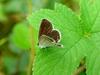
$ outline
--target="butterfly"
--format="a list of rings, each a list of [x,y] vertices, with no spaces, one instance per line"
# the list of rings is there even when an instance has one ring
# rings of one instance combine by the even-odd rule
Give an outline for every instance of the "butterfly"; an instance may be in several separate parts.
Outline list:
[[[58,30],[53,29],[53,27],[51,23],[46,19],[43,19],[40,26],[38,38],[39,42],[38,40],[38,46],[41,48],[45,48],[55,46],[59,47],[63,47],[63,45],[59,44],[61,38],[60,33]]]

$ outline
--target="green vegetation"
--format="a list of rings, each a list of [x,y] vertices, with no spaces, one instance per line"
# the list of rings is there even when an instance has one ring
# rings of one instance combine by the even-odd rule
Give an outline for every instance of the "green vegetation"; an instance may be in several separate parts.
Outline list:
[[[31,75],[32,72],[32,75],[100,75],[100,25],[100,21],[99,23],[100,17],[100,0],[49,0],[29,0],[31,1],[25,0],[7,0],[9,1],[4,0],[0,0],[0,75]],[[46,19],[50,21],[55,29],[59,30],[61,34],[61,39],[60,43],[65,47],[62,48],[57,47],[43,48],[44,49],[39,48],[37,44],[39,40],[38,41],[39,30],[42,19]]]

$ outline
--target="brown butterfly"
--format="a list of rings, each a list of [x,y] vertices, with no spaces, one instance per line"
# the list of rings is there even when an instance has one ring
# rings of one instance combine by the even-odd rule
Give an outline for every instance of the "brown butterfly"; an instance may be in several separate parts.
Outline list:
[[[53,29],[52,25],[47,19],[43,19],[41,23],[39,33],[38,40],[39,40],[38,44],[40,48],[45,48],[54,46],[63,47],[63,45],[59,44],[61,36],[60,38],[60,34],[59,31]]]

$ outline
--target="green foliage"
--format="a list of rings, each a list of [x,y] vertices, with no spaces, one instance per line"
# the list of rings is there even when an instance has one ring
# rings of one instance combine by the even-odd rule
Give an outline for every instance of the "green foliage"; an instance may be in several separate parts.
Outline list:
[[[96,50],[95,50],[87,60],[87,75],[96,75],[94,74],[99,75],[100,75],[100,50],[98,49]]]
[[[5,56],[2,58],[7,71],[7,75],[11,75],[11,74],[15,73],[16,69],[17,60],[16,59],[12,57]],[[12,61],[13,61],[13,62],[12,63]],[[9,64],[9,65],[8,66],[8,64]]]
[[[78,75],[87,75],[85,74],[87,73],[83,72]]]
[[[23,71],[25,72],[27,68],[27,66],[29,62],[29,53],[30,52],[27,51],[23,52],[23,53],[20,58],[20,62],[19,67],[20,72],[24,72]]]
[[[85,27],[86,31],[91,32],[96,32],[100,31],[100,27],[99,23],[100,25],[99,19],[100,21],[100,13],[99,15],[100,11],[100,0],[81,0],[81,6],[80,4],[81,8],[81,16],[80,16],[84,24],[84,29]]]
[[[4,65],[4,69],[6,69],[6,75],[13,75],[17,73],[17,72],[26,72],[26,70],[28,63],[29,59],[28,61],[29,55],[28,51],[24,51],[23,53],[19,53],[21,54],[17,57],[7,56],[8,55],[3,56],[2,61],[3,59],[4,64],[2,65]],[[22,73],[22,74],[23,74],[24,73]]]
[[[39,51],[37,54],[34,66],[34,70],[33,74],[38,75],[40,75],[42,73],[44,75],[50,74],[53,75],[51,74],[58,75],[62,75],[66,74],[71,75],[71,73],[73,73],[76,68],[77,67],[79,63],[81,58],[82,58],[81,54],[82,54],[79,48],[78,47],[80,44],[80,38],[83,37],[79,34],[81,31],[79,28],[80,32],[78,34],[77,30],[79,29],[74,29],[74,26],[73,29],[70,29],[70,26],[79,24],[79,22],[78,18],[71,13],[68,14],[70,15],[66,15],[69,19],[71,17],[69,16],[74,16],[73,20],[71,21],[73,21],[70,25],[70,22],[68,18],[66,21],[65,21],[62,16],[62,12],[60,13],[55,12],[57,11],[48,10],[44,9],[46,10],[40,10],[40,11],[35,13],[35,15],[34,12],[30,18],[29,16],[29,21],[32,23],[30,24],[35,23],[33,24],[37,26],[33,26],[36,27],[39,31],[39,25],[41,24],[39,24],[41,20],[41,19],[46,18],[50,20],[54,26],[54,28],[59,29],[60,32],[61,30],[62,37],[61,42],[64,46],[64,48],[50,48],[43,50]],[[62,9],[67,11],[67,9],[64,9],[65,6],[59,5],[62,6]],[[60,8],[58,3],[57,5],[55,6],[59,8],[58,11]],[[69,27],[68,28],[65,26],[69,25]],[[38,39],[38,34],[36,34],[36,35]],[[68,9],[68,12],[72,12],[70,11]],[[34,15],[34,20],[33,21],[33,17]],[[78,28],[80,27],[78,26],[77,26]],[[67,33],[66,35],[64,34]],[[67,13],[66,11],[65,13]],[[69,23],[67,23],[68,21]],[[67,39],[69,40],[66,40]],[[38,43],[38,40],[37,41]],[[70,60],[71,59],[73,60]],[[42,65],[43,64],[45,65]]]
[[[13,30],[13,32],[10,39],[11,39],[12,43],[17,47],[23,49],[29,49],[30,47],[30,42],[29,38],[30,40],[29,31],[29,25],[28,27],[27,22],[24,22],[17,24]],[[23,40],[24,40],[24,41],[23,42]]]
[[[6,17],[4,13],[4,9],[3,11],[4,8],[2,3],[0,3],[0,21],[2,21],[6,20]]]
[[[7,3],[6,2],[5,11],[7,12],[20,13],[27,13],[28,11],[28,7],[25,5],[28,5],[27,1],[29,0],[23,1],[25,0],[12,0],[10,1]]]
[[[29,25],[25,22],[22,22],[26,19],[26,15],[27,16],[29,11],[32,11],[30,10],[28,10],[32,3],[32,10],[37,11],[35,10],[42,8],[53,8],[54,6],[55,1],[60,2],[61,2],[61,0],[30,0],[32,1],[26,0],[0,0],[0,70],[0,74],[5,75],[26,75],[27,70],[26,72],[26,70],[28,65],[29,59],[28,61],[29,57],[29,53],[28,52],[24,53],[25,50],[29,50],[30,48],[30,37],[31,33],[29,31],[29,26],[26,25]],[[34,36],[34,40],[35,38],[36,40],[33,41],[36,42],[36,45],[37,43],[37,36]],[[38,33],[36,30],[36,33],[34,28],[33,30],[35,33],[33,33],[34,35]],[[10,35],[10,39],[9,41],[9,37]],[[2,62],[1,60],[2,58],[3,60]],[[38,49],[37,45],[34,46],[36,46],[37,47]],[[33,1],[33,3],[31,2]],[[5,74],[2,74],[3,73]]]
[[[86,59],[87,75],[100,75],[100,63],[99,65],[100,57],[99,58],[100,50],[100,37],[99,18],[100,20],[99,12],[100,14],[99,10],[100,4],[99,0],[90,0],[92,1],[86,0],[81,0],[81,5],[80,3],[81,10],[80,14],[82,15],[78,16],[68,8],[63,5],[56,3],[55,5],[55,9],[53,10],[46,9],[42,9],[34,13],[30,16],[29,15],[28,19],[30,23],[33,27],[33,28],[37,30],[37,32],[39,31],[39,27],[42,19],[47,19],[53,24],[54,28],[59,30],[61,33],[62,38],[60,43],[64,45],[64,48],[50,47],[52,48],[39,49],[37,45],[38,41],[38,33],[36,33],[34,37],[36,41],[35,46],[37,51],[35,59],[35,62],[33,68],[33,75],[49,75],[47,74],[54,75],[72,75],[77,68],[79,64],[81,59],[84,57],[86,57]],[[90,1],[90,5],[89,3]]]
[[[33,68],[33,75],[73,75],[74,71],[76,71],[77,67],[79,67],[80,62],[85,56],[86,60],[86,74],[89,75],[100,75],[100,27],[100,0],[80,0],[80,15],[76,15],[73,11],[64,5],[57,3],[55,5],[54,10],[46,9],[42,9],[33,13],[28,17],[28,21],[29,21],[33,28],[34,33],[34,45],[36,52],[35,62]],[[28,64],[28,61],[29,55],[27,51],[25,53],[24,50],[30,49],[30,35],[31,35],[29,27],[27,22],[20,22],[22,23],[17,23],[13,30],[11,35],[10,36],[10,46],[11,50],[8,51],[6,56],[3,56],[4,52],[3,52],[6,48],[6,52],[8,50],[8,46],[7,44],[7,49],[5,45],[3,50],[1,46],[8,43],[5,42],[9,39],[7,38],[0,39],[0,58],[4,59],[3,60],[3,63],[7,71],[7,75],[16,74],[17,71],[22,73],[18,73],[18,74],[25,75],[26,73],[26,68]],[[26,18],[26,14],[23,14],[29,11],[27,9],[28,5],[28,0],[0,0],[0,37],[1,37],[3,33],[8,33],[8,29],[3,29],[5,28],[9,28],[14,25],[12,20],[16,20],[21,19],[17,17],[25,16]],[[50,47],[52,48],[41,49],[37,46],[38,40],[38,33],[41,21],[44,18],[49,20],[53,25],[54,29],[58,29],[61,33],[61,39],[60,43],[64,45],[64,48]],[[52,8],[54,4],[55,1],[60,2],[66,4],[71,8],[76,10],[77,9],[73,2],[78,2],[79,4],[79,0],[32,0],[33,2],[33,10],[36,10],[42,8]],[[85,72],[83,72],[79,75],[85,75]],[[19,56],[14,57],[12,54],[17,55]],[[64,3],[65,1],[69,1],[68,3]],[[22,20],[22,18],[21,20],[16,22],[24,21]],[[11,52],[11,56],[9,56],[9,55]],[[0,67],[2,66],[0,63]],[[12,19],[9,18],[11,17]],[[1,68],[0,71],[1,73]]]
[[[100,19],[100,0],[89,0],[91,1],[86,0],[82,0],[81,3],[81,14],[82,12],[81,17],[81,18],[83,22],[85,30],[86,28],[85,32],[91,33],[89,34],[90,36],[89,40],[90,38],[93,44],[94,42],[95,49],[92,49],[93,52],[92,52],[91,56],[87,56],[88,60],[87,58],[87,64],[86,62],[87,68],[87,75],[100,75],[99,71],[100,73],[100,63],[99,65],[100,61],[100,55],[99,57],[100,51],[100,46],[99,48],[100,44],[100,21],[99,23]]]

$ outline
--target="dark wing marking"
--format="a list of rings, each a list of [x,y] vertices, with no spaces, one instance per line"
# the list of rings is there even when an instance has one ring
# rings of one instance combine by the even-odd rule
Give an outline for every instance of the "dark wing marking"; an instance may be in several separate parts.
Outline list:
[[[48,35],[56,41],[54,42],[58,42],[60,39],[60,33],[56,30],[54,30]]]
[[[50,34],[53,28],[52,25],[48,20],[44,19],[43,19],[40,26],[39,35],[39,39],[41,35],[47,35],[48,37],[49,32]]]

